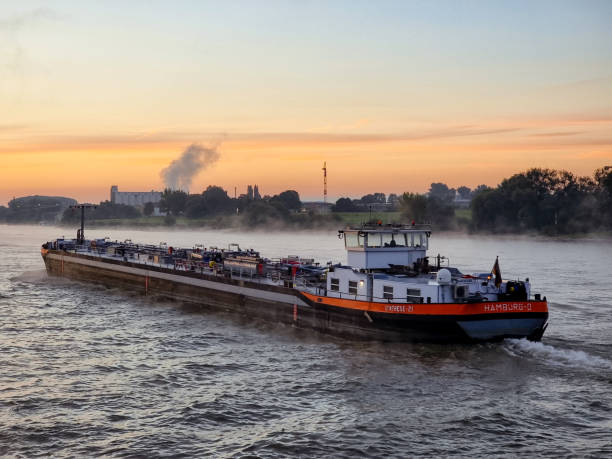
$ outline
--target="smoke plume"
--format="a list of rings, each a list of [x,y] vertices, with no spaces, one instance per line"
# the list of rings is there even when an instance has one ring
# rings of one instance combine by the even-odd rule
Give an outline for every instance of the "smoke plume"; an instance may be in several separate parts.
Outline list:
[[[166,167],[161,171],[160,175],[164,182],[167,189],[189,191],[193,179],[200,171],[204,170],[213,164],[219,159],[220,155],[216,147],[209,148],[196,144],[190,144],[181,154],[179,158],[174,160]]]

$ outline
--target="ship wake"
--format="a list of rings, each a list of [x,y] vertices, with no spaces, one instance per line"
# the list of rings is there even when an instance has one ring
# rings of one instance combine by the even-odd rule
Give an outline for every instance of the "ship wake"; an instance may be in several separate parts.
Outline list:
[[[40,269],[38,270],[26,271],[16,276],[11,277],[9,281],[16,282],[37,283],[46,282],[48,278],[47,273],[45,269]]]
[[[549,363],[566,366],[593,369],[601,369],[612,370],[612,361],[580,350],[561,349],[554,346],[537,342],[528,341],[527,339],[507,339],[504,343],[504,349],[511,355],[517,357],[530,357],[540,360],[544,360]]]

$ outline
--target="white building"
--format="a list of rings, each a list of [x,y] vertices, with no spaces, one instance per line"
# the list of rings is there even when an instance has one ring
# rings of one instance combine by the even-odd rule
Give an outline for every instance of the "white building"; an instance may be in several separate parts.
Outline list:
[[[143,192],[120,192],[117,185],[112,185],[110,192],[110,201],[115,204],[123,204],[133,206],[143,206],[148,202],[155,204],[159,203],[161,199],[162,193],[157,191]]]

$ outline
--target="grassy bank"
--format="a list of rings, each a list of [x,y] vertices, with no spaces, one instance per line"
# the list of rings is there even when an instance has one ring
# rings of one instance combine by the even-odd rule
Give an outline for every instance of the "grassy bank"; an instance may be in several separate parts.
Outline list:
[[[409,223],[403,220],[400,212],[340,212],[324,215],[296,214],[290,215],[287,219],[269,220],[264,223],[259,222],[255,225],[251,224],[244,216],[228,215],[193,219],[179,216],[168,222],[167,217],[156,216],[135,218],[88,220],[87,227],[115,227],[156,228],[173,227],[182,228],[234,228],[247,229],[256,226],[263,228],[294,229],[332,229],[347,226],[357,226],[370,220],[381,221],[385,224],[392,223]],[[465,228],[471,220],[471,209],[456,209],[456,219]]]
[[[218,218],[198,219],[191,219],[184,217],[175,217],[175,224],[169,224],[165,219],[165,217],[153,216],[151,217],[113,219],[91,220],[87,221],[87,226],[94,227],[122,226],[133,227],[165,227],[169,226],[188,227],[198,227],[213,226],[219,220]]]
[[[400,212],[338,212],[334,214],[339,216],[344,224],[349,225],[359,225],[368,221],[373,220],[377,221],[380,220],[385,224],[390,223],[397,223],[401,222],[401,217]]]
[[[384,223],[396,223],[402,220],[399,212],[349,212],[345,213],[332,213],[325,215],[294,214],[285,219],[269,220],[264,223],[260,222],[253,226],[244,216],[230,215],[193,219],[179,216],[169,220],[164,217],[157,216],[134,218],[87,220],[87,227],[119,227],[152,228],[174,227],[181,228],[237,228],[246,229],[256,226],[263,228],[296,229],[330,229],[339,228],[350,225],[359,225],[370,220],[380,220]]]

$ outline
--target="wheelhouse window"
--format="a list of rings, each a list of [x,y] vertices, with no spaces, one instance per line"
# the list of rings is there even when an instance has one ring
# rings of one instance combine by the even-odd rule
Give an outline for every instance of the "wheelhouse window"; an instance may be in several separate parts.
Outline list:
[[[333,291],[339,291],[339,279],[337,278],[331,278],[330,281],[330,290]]]
[[[386,299],[393,299],[393,287],[391,286],[383,286],[383,298]]]
[[[390,233],[383,233],[381,234],[382,238],[382,243],[384,247],[391,247],[395,245],[395,244],[393,241],[393,235]]]
[[[364,245],[364,237],[356,232],[345,232],[344,235],[345,243],[345,247],[348,248],[352,248],[363,247]]]
[[[406,234],[402,233],[398,233],[400,234],[393,234],[393,240],[396,246],[406,246]]]
[[[380,247],[382,246],[381,235],[380,233],[368,233],[367,238],[367,243],[368,247]]]
[[[428,239],[426,234],[424,233],[416,233],[412,234],[412,246],[416,248],[422,248],[427,249],[428,247]]]
[[[423,297],[421,297],[421,293],[420,289],[409,289],[411,288],[407,289],[407,302],[412,303],[422,303],[423,301]]]
[[[356,295],[358,294],[357,285],[357,281],[349,281],[348,288],[348,293],[351,295]]]

